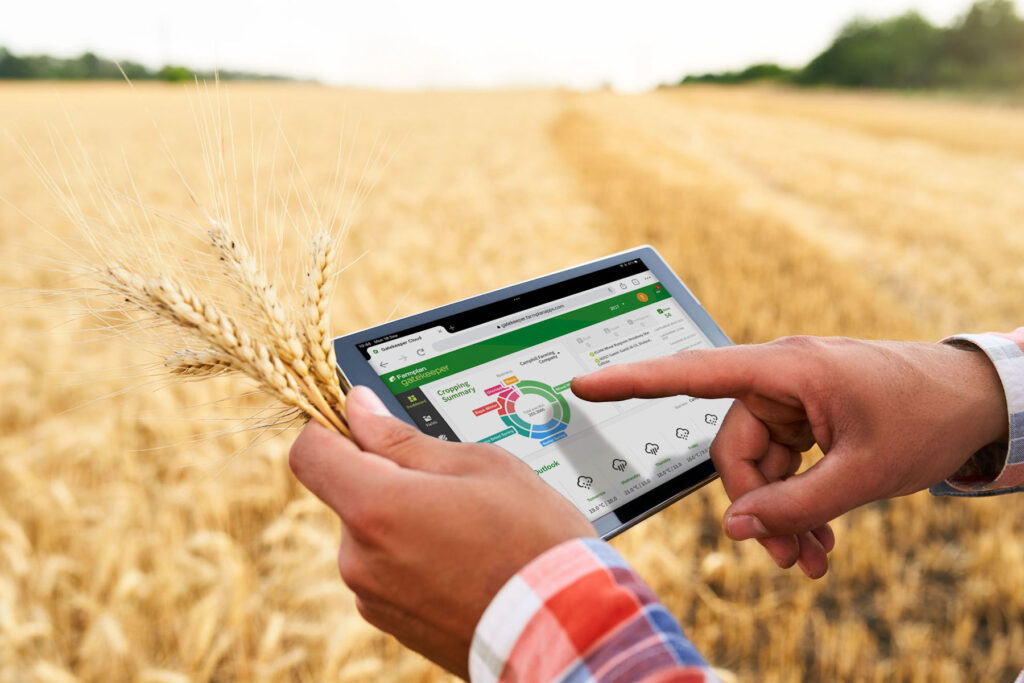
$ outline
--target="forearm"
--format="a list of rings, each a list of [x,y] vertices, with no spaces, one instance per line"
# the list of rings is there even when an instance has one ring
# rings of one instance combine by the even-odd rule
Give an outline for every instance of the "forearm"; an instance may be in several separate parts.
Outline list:
[[[580,539],[557,546],[533,561],[504,586],[487,609],[476,629],[470,657],[470,675],[472,681],[541,681],[562,680],[635,681],[663,675],[674,681],[716,681],[703,659],[685,637],[675,620],[639,577],[609,545],[595,539]]]

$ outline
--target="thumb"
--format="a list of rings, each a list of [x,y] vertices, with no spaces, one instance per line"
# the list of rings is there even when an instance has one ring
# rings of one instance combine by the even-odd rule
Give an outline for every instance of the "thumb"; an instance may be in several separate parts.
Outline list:
[[[735,540],[797,534],[814,530],[846,512],[877,498],[873,473],[865,473],[851,457],[836,449],[804,473],[754,489],[738,498],[727,510],[724,516],[724,526],[728,535]]]
[[[346,402],[346,416],[353,438],[362,449],[388,459],[405,468],[429,471],[443,471],[443,467],[438,466],[438,457],[434,452],[440,442],[390,414],[386,406],[372,390],[364,386],[356,386],[349,392]]]
[[[592,401],[605,401],[635,398],[650,398],[684,394],[704,398],[736,397],[750,390],[758,373],[767,372],[770,364],[764,363],[766,350],[761,345],[750,345],[701,350],[682,351],[668,356],[632,363],[612,366],[592,373],[574,378],[572,385],[573,392],[582,399]]]

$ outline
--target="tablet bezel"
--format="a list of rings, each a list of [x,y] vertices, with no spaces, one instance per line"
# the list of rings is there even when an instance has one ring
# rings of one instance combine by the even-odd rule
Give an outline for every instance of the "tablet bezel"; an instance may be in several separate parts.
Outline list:
[[[370,387],[384,403],[391,413],[409,424],[416,425],[357,348],[358,344],[422,325],[490,304],[503,301],[635,259],[640,259],[715,347],[728,346],[733,344],[710,316],[697,299],[652,246],[644,245],[580,265],[472,297],[393,321],[338,337],[334,341],[342,385],[346,392],[353,386],[361,384]],[[708,460],[591,522],[603,539],[611,538],[718,477],[712,462]]]

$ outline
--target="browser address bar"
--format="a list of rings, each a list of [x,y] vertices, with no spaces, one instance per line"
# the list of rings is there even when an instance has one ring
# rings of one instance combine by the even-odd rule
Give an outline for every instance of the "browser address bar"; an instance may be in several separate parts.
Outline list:
[[[513,329],[536,322],[549,316],[558,314],[593,303],[607,297],[606,286],[602,286],[566,298],[498,319],[433,343],[432,347],[438,353],[462,347]],[[539,313],[546,308],[555,308],[550,313],[534,317],[531,313]],[[519,322],[514,322],[519,318],[524,318]]]

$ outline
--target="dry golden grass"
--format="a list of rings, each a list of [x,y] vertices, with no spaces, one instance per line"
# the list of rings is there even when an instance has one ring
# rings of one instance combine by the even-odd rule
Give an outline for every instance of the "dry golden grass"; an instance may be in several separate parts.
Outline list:
[[[1020,294],[1024,289],[1024,113],[1010,108],[888,97],[705,88],[628,97],[548,92],[384,94],[294,85],[235,85],[229,89],[237,122],[272,136],[279,125],[312,188],[329,188],[336,168],[337,134],[344,118],[353,160],[371,159],[379,133],[390,136],[394,160],[366,171],[358,162],[339,181],[347,197],[366,174],[378,186],[354,216],[346,253],[369,253],[346,272],[331,309],[335,335],[648,241],[660,249],[735,341],[753,342],[793,333],[934,339],[952,331],[1012,328],[1022,323]],[[35,256],[56,254],[51,232],[67,239],[72,229],[7,139],[0,139],[0,286],[7,291],[0,342],[0,655],[0,680],[439,680],[445,675],[361,622],[334,568],[338,525],[291,477],[286,462],[288,435],[266,441],[241,432],[208,439],[265,404],[255,396],[224,405],[215,399],[243,388],[228,377],[209,384],[152,384],[129,368],[154,361],[144,349],[88,331],[92,324],[54,306],[18,305],[32,290],[67,286],[62,269],[40,267]],[[727,498],[715,484],[616,540],[713,663],[745,680],[1006,680],[1024,665],[1023,498],[938,501],[924,494],[855,511],[838,523],[832,573],[819,583],[776,569],[756,546],[732,544],[718,529]],[[129,162],[140,194],[161,209],[187,214],[190,199],[159,150],[150,111],[187,177],[205,177],[190,105],[180,88],[42,84],[0,86],[0,123],[53,163],[47,127],[74,128],[92,158]],[[262,166],[276,187],[291,187],[294,168]],[[279,259],[284,273],[305,255],[286,242]]]

